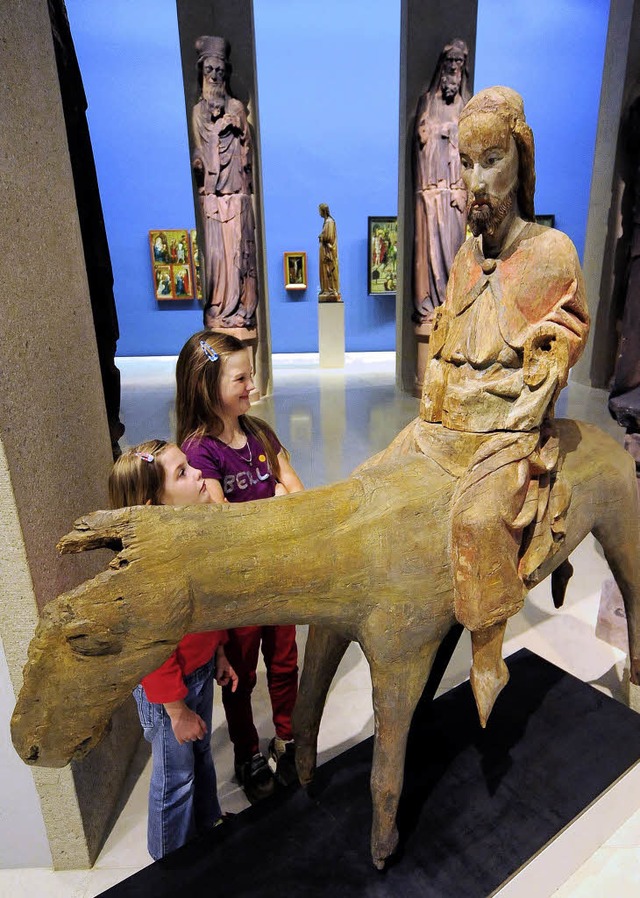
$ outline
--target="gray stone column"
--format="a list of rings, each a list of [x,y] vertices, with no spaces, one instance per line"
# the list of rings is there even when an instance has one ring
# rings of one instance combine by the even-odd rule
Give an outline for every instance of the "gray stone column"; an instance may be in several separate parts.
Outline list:
[[[477,0],[402,0],[401,15],[399,141],[398,232],[398,275],[396,301],[396,376],[398,387],[413,393],[417,354],[417,345],[411,318],[413,309],[412,292],[413,241],[414,233],[414,195],[412,165],[412,146],[416,107],[420,94],[428,88],[440,54],[446,43],[455,38],[460,38],[465,41],[469,50],[468,66],[470,77],[469,87],[473,90],[477,13]]]
[[[81,513],[107,506],[106,481],[111,465],[111,452],[76,204],[46,0],[15,0],[3,8],[3,39],[0,54],[0,107],[3,113],[0,134],[0,264],[2,272],[0,347],[0,513],[2,541],[0,560],[0,632],[13,688],[19,690],[22,669],[39,610],[49,600],[92,575],[105,564],[105,554],[59,558],[54,545]],[[31,826],[24,814],[34,816],[34,833],[44,822],[54,866],[61,869],[90,866],[101,847],[132,754],[140,737],[132,701],[114,719],[112,733],[88,759],[60,770],[37,770],[34,774],[41,810],[27,793],[12,811],[12,826]],[[0,747],[0,766],[16,763],[10,746]],[[34,864],[42,863],[43,849],[40,844]]]
[[[636,0],[611,0],[609,24],[605,54],[583,264],[587,296],[592,323],[591,333],[586,349],[571,373],[571,379],[580,383],[606,388],[612,375],[617,349],[616,314],[614,289],[617,273],[614,267],[621,262],[616,253],[616,246],[621,234],[623,184],[620,169],[621,149],[618,145],[620,121],[628,91],[640,81],[640,2]]]

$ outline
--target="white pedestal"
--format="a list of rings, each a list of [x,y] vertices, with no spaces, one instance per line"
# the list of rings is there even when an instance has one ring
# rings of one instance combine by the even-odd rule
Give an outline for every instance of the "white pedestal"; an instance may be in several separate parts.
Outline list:
[[[321,302],[318,306],[319,334],[319,359],[321,368],[344,368],[345,361],[344,303],[340,302]]]

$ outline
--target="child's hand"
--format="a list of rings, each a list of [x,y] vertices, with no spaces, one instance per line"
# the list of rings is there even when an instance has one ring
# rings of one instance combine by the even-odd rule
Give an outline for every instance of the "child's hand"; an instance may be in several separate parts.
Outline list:
[[[222,646],[219,646],[216,653],[215,681],[221,686],[226,686],[231,685],[231,691],[235,693],[238,682],[238,676],[228,660]]]
[[[190,709],[183,700],[164,704],[164,707],[171,721],[172,729],[177,741],[181,745],[187,742],[191,742],[203,738],[207,731],[207,726],[203,719],[195,712]]]
[[[288,491],[286,487],[282,483],[278,482],[275,487],[275,491],[274,495],[277,497],[278,496],[288,495]]]

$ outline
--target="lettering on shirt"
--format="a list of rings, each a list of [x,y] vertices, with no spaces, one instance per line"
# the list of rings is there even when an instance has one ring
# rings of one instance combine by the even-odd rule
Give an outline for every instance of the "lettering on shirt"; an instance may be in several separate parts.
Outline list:
[[[232,494],[235,489],[245,490],[261,481],[267,481],[271,476],[269,472],[261,473],[259,467],[256,466],[255,471],[247,470],[224,476],[222,483],[224,495]]]

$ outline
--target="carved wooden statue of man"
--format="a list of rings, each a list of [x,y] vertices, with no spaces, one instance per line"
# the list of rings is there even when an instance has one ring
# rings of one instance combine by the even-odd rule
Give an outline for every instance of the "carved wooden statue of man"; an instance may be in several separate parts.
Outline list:
[[[320,246],[319,253],[320,287],[319,302],[341,302],[339,287],[339,271],[337,241],[337,231],[335,221],[331,216],[328,205],[320,204],[319,213],[325,221],[319,237]]]
[[[455,573],[455,616],[472,632],[473,662],[471,681],[481,715],[485,719],[509,676],[500,653],[507,619],[523,606],[527,575],[544,560],[554,537],[562,531],[562,518],[569,498],[552,489],[559,451],[551,423],[556,399],[585,344],[589,325],[582,275],[575,249],[566,234],[535,224],[533,200],[535,181],[533,135],[525,119],[522,97],[508,88],[496,87],[479,92],[466,106],[459,119],[459,143],[463,177],[468,193],[468,220],[473,234],[456,255],[448,285],[446,301],[435,316],[418,426],[413,431],[417,447],[459,478],[452,510],[451,549]]]
[[[230,96],[227,86],[227,43],[222,37],[202,36],[196,42],[201,98],[193,108],[192,125],[195,148],[192,163],[200,198],[203,231],[201,248],[204,273],[204,324],[213,328],[254,328],[258,295],[256,269],[255,223],[252,199],[252,156],[251,137],[245,109],[242,102]]]
[[[414,140],[415,229],[414,236],[414,305],[413,320],[418,325],[429,324],[437,307],[443,303],[450,270],[456,253],[464,240],[465,224],[466,191],[462,180],[458,150],[458,117],[469,97],[467,66],[468,49],[464,41],[457,39],[444,47],[429,89],[419,99],[416,114]]]

